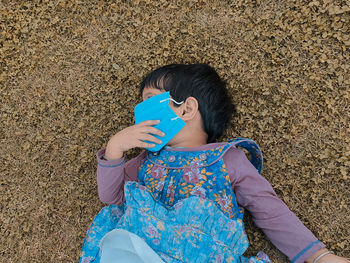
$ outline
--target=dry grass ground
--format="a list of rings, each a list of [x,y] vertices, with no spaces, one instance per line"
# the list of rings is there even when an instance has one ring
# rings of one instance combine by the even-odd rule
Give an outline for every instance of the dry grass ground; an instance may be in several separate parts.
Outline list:
[[[85,233],[93,218],[103,205],[98,199],[95,178],[96,166],[95,153],[119,130],[133,123],[133,108],[139,101],[137,86],[147,72],[161,65],[177,62],[187,63],[198,62],[209,62],[226,80],[240,112],[222,140],[238,136],[252,138],[260,144],[266,160],[263,174],[271,183],[279,196],[313,233],[339,255],[350,256],[350,215],[349,138],[350,34],[350,3],[345,0],[304,0],[170,1],[137,0],[133,1],[60,1],[18,1],[2,0],[0,4],[0,92],[1,114],[0,139],[1,177],[0,252],[1,262],[77,262]],[[252,245],[247,253],[251,254],[262,248],[276,262],[287,262],[286,258],[272,246],[248,218],[247,231]]]

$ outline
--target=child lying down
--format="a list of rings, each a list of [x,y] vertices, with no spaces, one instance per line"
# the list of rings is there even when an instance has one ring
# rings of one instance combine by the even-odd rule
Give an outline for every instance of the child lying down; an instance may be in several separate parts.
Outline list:
[[[227,142],[216,142],[226,129],[235,110],[226,90],[226,84],[211,67],[205,64],[172,64],[157,69],[147,75],[139,87],[143,101],[135,107],[135,124],[116,133],[108,142],[106,149],[99,150],[97,154],[98,163],[97,174],[98,191],[101,201],[109,205],[102,209],[93,222],[84,241],[80,262],[121,262],[125,259],[131,262],[175,262],[270,262],[268,256],[261,251],[255,256],[246,259],[243,255],[249,245],[242,221],[244,208],[250,212],[256,225],[262,229],[271,242],[293,262],[299,263],[350,262],[344,258],[335,255],[304,226],[301,222],[276,195],[270,184],[260,174],[262,167],[262,156],[258,147],[252,140],[240,138]],[[124,152],[136,147],[145,148],[144,152],[125,163]],[[139,251],[134,250],[130,237],[139,245]],[[238,148],[245,148],[250,154],[250,161],[246,156],[244,151]],[[146,261],[147,256],[153,257],[152,261]]]

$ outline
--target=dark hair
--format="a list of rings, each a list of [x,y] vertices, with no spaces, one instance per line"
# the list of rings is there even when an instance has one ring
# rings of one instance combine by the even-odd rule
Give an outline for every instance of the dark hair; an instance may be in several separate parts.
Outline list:
[[[172,97],[177,101],[184,101],[191,96],[197,99],[199,105],[199,109],[204,125],[204,129],[208,136],[208,143],[214,142],[223,134],[235,112],[235,106],[233,105],[226,89],[226,82],[222,80],[213,68],[206,64],[171,64],[159,68],[149,73],[144,79],[140,86],[141,96],[144,88],[149,87],[155,88],[161,90],[169,91]]]

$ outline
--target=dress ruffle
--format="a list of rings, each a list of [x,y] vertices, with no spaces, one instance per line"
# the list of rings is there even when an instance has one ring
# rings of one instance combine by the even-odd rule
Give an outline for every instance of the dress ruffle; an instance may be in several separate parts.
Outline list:
[[[126,203],[122,206],[111,205],[103,208],[95,218],[89,229],[83,245],[80,263],[100,262],[99,242],[109,231],[119,228],[129,231],[144,239],[149,246],[166,262],[172,263],[177,262],[203,263],[208,262],[229,262],[258,263],[270,262],[267,256],[261,252],[255,257],[245,258],[243,254],[249,245],[242,221],[243,215],[243,209],[238,206],[223,157],[230,147],[242,147],[248,150],[250,154],[250,160],[260,173],[262,168],[262,156],[258,146],[251,139],[237,138],[228,143],[216,148],[203,151],[184,151],[164,150],[154,153],[148,152],[146,160],[141,164],[138,174],[138,182],[126,182],[124,188]]]
[[[144,239],[149,246],[166,262],[172,263],[177,262],[189,262],[193,263],[206,262],[269,262],[267,256],[262,253],[257,257],[246,258],[242,256],[249,245],[244,229],[242,220],[229,218],[210,200],[196,195],[180,201],[171,208],[167,208],[154,200],[147,188],[136,182],[126,182],[125,189],[126,206],[121,207],[113,206],[105,207],[96,217],[93,224],[89,230],[83,250],[96,252],[83,255],[80,262],[99,262],[99,256],[98,243],[107,232],[119,228],[133,233]]]

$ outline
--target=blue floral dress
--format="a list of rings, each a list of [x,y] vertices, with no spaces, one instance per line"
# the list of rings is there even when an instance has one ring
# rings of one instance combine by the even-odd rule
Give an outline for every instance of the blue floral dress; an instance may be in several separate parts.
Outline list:
[[[139,169],[138,176],[139,182],[126,182],[125,187],[125,196],[126,202],[121,206],[110,205],[102,209],[93,222],[89,229],[83,245],[80,262],[99,262],[99,242],[105,234],[116,228],[122,228],[139,236],[166,262],[270,262],[267,256],[261,252],[255,257],[246,258],[242,256],[249,244],[243,225],[243,209],[238,206],[235,195],[232,189],[228,173],[222,157],[227,150],[234,145],[243,147],[249,151],[253,165],[261,172],[262,166],[262,155],[257,145],[251,140],[238,138],[225,145],[213,149],[202,151],[183,151],[161,150],[155,153],[147,152],[147,157]]]

